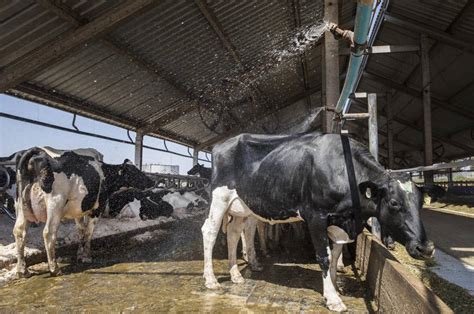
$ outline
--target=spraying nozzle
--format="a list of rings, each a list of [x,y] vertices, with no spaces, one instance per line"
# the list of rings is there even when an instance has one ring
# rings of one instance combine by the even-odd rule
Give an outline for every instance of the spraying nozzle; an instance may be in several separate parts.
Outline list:
[[[344,30],[340,28],[337,24],[333,23],[329,23],[329,30],[333,35],[336,40],[344,39],[345,40],[352,46],[350,47],[354,46],[354,34],[352,31],[348,30]]]

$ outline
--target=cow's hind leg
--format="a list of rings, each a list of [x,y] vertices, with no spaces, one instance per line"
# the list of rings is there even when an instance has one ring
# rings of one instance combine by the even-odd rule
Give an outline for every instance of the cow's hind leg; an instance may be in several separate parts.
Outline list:
[[[43,236],[48,260],[48,264],[50,272],[53,276],[60,274],[59,267],[56,261],[55,252],[55,246],[57,234],[61,219],[60,210],[56,210],[64,208],[64,202],[62,202],[61,206],[52,206],[48,205],[47,210],[47,217],[45,226],[43,230]]]
[[[84,221],[85,217],[81,217],[75,219],[79,240],[77,255],[77,259],[79,263],[80,261],[81,263],[84,250],[84,242],[86,230],[86,226]]]
[[[255,245],[255,235],[257,228],[258,221],[252,217],[248,217],[244,224],[244,234],[246,244],[247,242],[246,249],[247,261],[249,264],[252,271],[262,271],[263,267],[259,263],[256,256]]]
[[[14,228],[13,233],[15,238],[17,254],[17,258],[16,273],[17,277],[21,278],[31,276],[26,266],[26,263],[24,255],[25,242],[25,238],[27,230],[29,223],[24,216],[23,211],[21,207],[17,201],[16,208],[16,219]]]
[[[85,224],[83,223],[81,227],[83,228],[82,233],[82,237],[79,245],[78,256],[78,261],[84,263],[92,263],[91,250],[91,241],[93,234],[94,229],[97,222],[99,218],[86,216],[84,219]]]
[[[320,266],[322,272],[323,282],[323,295],[326,300],[326,305],[330,310],[340,312],[346,310],[346,307],[339,296],[332,279],[329,271],[330,265],[328,251],[329,253],[329,241],[327,233],[327,222],[326,215],[312,211],[307,211],[303,217],[307,223],[312,242],[315,249],[317,262]],[[333,262],[337,264],[337,259]]]
[[[214,274],[212,262],[212,253],[216,238],[224,216],[228,208],[230,199],[230,190],[226,187],[215,188],[212,194],[212,200],[208,217],[204,223],[201,229],[203,237],[204,257],[204,272],[203,276],[205,279],[205,284],[208,289],[216,289],[220,286]]]
[[[260,248],[265,257],[269,257],[268,251],[266,243],[267,242],[266,231],[266,227],[264,222],[258,221],[257,222],[257,231],[259,239]]]
[[[227,230],[227,243],[228,249],[229,267],[230,271],[231,279],[234,283],[243,283],[244,279],[241,274],[238,268],[237,261],[237,247],[240,236],[244,228],[244,218],[240,217],[233,217],[232,223],[229,223]],[[250,240],[247,238],[247,247],[250,243]]]

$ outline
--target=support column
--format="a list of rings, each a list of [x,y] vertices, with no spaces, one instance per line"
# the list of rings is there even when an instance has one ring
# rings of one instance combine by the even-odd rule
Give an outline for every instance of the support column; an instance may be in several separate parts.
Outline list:
[[[143,148],[143,138],[144,136],[142,132],[137,131],[135,141],[135,164],[138,168],[138,169],[142,170],[142,166]]]
[[[369,148],[370,152],[378,162],[378,135],[377,112],[377,95],[374,93],[369,93],[367,96],[368,104],[369,122],[368,120],[369,126]]]
[[[374,158],[378,161],[378,134],[377,111],[377,95],[374,93],[367,94],[368,108],[369,118],[368,122],[369,130],[369,149]],[[372,225],[372,232],[377,239],[381,239],[381,227],[376,217],[372,217],[371,223]]]
[[[430,76],[429,53],[430,46],[428,38],[425,34],[421,34],[421,59],[422,81],[423,112],[424,122],[424,130],[423,134],[424,140],[424,157],[425,167],[433,164],[432,138],[431,103],[431,81]],[[430,170],[430,172],[424,172],[424,178],[425,184],[433,183],[433,174]]]
[[[330,108],[334,109],[338,101],[340,91],[339,68],[339,43],[328,30],[324,35],[324,43],[322,47],[323,62],[322,95],[323,104],[326,108]],[[324,20],[338,24],[338,0],[324,0]],[[332,127],[334,112],[325,110],[323,114],[323,130],[328,133],[332,132]]]
[[[393,138],[393,113],[391,103],[391,95],[387,94],[387,103],[385,107],[386,114],[387,128],[387,133],[388,155],[388,168],[390,169],[394,169],[394,159]]]
[[[198,157],[199,151],[197,147],[194,147],[193,150],[193,166],[197,165],[198,163]]]
[[[447,176],[448,178],[448,189],[451,189],[453,186],[453,177],[452,168],[450,168],[449,167]]]

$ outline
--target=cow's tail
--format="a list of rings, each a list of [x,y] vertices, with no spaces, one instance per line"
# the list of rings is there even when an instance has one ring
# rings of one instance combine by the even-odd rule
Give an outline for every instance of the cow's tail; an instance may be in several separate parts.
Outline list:
[[[232,221],[233,217],[227,213],[225,215],[224,213],[222,224],[222,231],[225,235],[227,231],[227,228],[228,224]]]
[[[29,185],[37,181],[44,192],[49,193],[52,191],[52,185],[54,181],[54,177],[51,165],[48,158],[35,159],[38,155],[45,152],[41,149],[35,147],[25,152],[17,163],[17,197],[24,197],[25,188]]]

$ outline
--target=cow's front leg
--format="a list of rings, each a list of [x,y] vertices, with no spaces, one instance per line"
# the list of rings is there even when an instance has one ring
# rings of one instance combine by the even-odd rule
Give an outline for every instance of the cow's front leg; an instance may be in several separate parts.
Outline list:
[[[323,282],[323,295],[326,300],[326,305],[330,310],[340,312],[346,310],[346,307],[337,293],[337,292],[329,271],[330,265],[328,251],[329,253],[329,241],[327,233],[327,216],[321,213],[308,210],[303,217],[307,223],[312,242],[316,253],[316,260],[320,267],[322,272]],[[337,259],[333,262],[337,264]]]
[[[244,233],[246,245],[246,252],[247,260],[249,264],[252,271],[262,271],[263,267],[259,263],[256,256],[255,245],[255,235],[257,227],[257,220],[251,217],[248,217],[245,223],[244,229]]]
[[[55,246],[57,234],[61,219],[60,210],[64,207],[64,203],[60,202],[63,204],[56,204],[59,206],[52,206],[48,204],[47,211],[47,217],[45,226],[43,230],[43,236],[48,260],[48,264],[51,275],[54,276],[60,274],[59,266],[56,261],[55,252]],[[55,203],[53,200],[51,203]]]
[[[232,222],[228,224],[227,233],[227,244],[228,250],[229,266],[231,278],[232,282],[237,283],[243,283],[244,279],[241,274],[238,268],[237,261],[237,247],[240,236],[244,228],[244,218],[240,217],[233,217]],[[249,245],[251,241],[247,241],[247,245]]]
[[[22,278],[31,276],[26,266],[26,263],[24,255],[25,242],[25,238],[27,230],[29,223],[24,216],[22,208],[17,200],[16,205],[16,219],[14,228],[13,233],[15,238],[17,254],[17,258],[16,273],[17,277]]]
[[[214,274],[212,262],[212,252],[222,220],[229,206],[230,196],[230,190],[226,187],[215,188],[212,194],[212,200],[208,217],[204,223],[201,229],[203,237],[204,257],[204,272],[203,276],[205,279],[205,284],[208,289],[216,289],[220,286]]]

